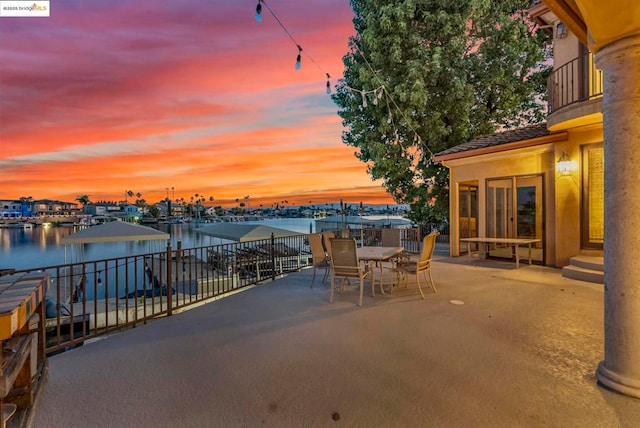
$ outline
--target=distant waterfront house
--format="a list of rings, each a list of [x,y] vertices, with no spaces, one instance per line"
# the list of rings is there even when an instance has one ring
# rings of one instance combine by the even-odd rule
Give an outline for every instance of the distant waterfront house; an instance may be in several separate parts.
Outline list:
[[[84,213],[94,216],[109,216],[113,214],[121,211],[120,205],[113,203],[97,202],[99,203],[90,203],[84,207]]]
[[[76,215],[80,213],[80,209],[77,203],[73,202],[66,202],[54,200],[43,199],[41,200],[34,201],[33,206],[33,214],[41,216],[50,215]]]
[[[546,265],[559,267],[567,265],[572,257],[581,254],[602,256],[604,236],[604,164],[602,102],[603,80],[602,72],[595,68],[592,56],[584,46],[543,3],[537,3],[530,11],[531,16],[543,26],[554,30],[554,70],[548,80],[549,111],[546,123],[481,137],[436,154],[435,159],[450,169],[450,252],[454,257],[466,251],[466,244],[461,245],[459,239],[467,237],[538,238],[542,240],[535,250],[534,260]],[[496,249],[489,254],[498,257],[511,255]]]
[[[108,213],[108,205],[104,204],[89,204],[84,207],[84,212],[87,214],[94,216],[106,216]]]
[[[25,202],[18,200],[0,200],[0,218],[13,218],[30,217],[32,214],[31,207],[31,203]]]
[[[132,204],[124,206],[122,210],[115,212],[113,212],[109,215],[112,217],[119,218],[126,221],[135,221],[142,217],[142,214],[138,206]]]

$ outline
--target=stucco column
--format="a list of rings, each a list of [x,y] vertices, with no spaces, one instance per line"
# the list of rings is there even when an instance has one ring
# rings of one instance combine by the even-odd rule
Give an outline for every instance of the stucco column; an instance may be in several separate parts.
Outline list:
[[[604,310],[605,314],[605,359],[599,364],[596,375],[600,383],[616,391],[640,399],[640,35],[619,40],[602,48],[596,55],[596,64],[604,73],[604,96],[603,101],[605,177],[605,237],[604,241],[605,275]]]

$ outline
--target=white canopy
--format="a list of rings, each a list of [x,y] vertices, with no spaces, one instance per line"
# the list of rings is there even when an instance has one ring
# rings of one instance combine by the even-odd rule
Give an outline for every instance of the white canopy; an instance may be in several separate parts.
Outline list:
[[[150,227],[140,225],[133,223],[118,221],[114,221],[100,225],[92,226],[62,238],[60,242],[63,244],[79,244],[103,242],[118,242],[129,241],[152,240],[167,240],[171,237],[169,234]]]
[[[290,236],[303,235],[302,233],[260,224],[249,224],[225,222],[223,223],[218,223],[195,229],[196,232],[219,238],[233,241],[242,242],[270,239],[272,235],[276,238],[286,237]]]

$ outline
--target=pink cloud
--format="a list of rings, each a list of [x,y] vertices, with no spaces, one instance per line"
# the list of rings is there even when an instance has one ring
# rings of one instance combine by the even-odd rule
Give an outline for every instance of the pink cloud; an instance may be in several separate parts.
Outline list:
[[[366,174],[366,168],[340,140],[342,129],[335,107],[324,93],[325,73],[331,73],[333,85],[340,76],[348,37],[353,33],[351,10],[345,0],[268,3],[304,50],[302,70],[293,69],[297,47],[265,9],[260,25],[253,20],[254,3],[225,1],[136,1],[69,1],[52,3],[52,17],[35,20],[5,19],[0,30],[0,38],[12,42],[0,45],[2,127],[0,131],[0,183],[4,197],[33,196],[37,198],[73,199],[79,194],[100,195],[100,199],[118,199],[127,188],[142,192],[147,200],[163,197],[166,186],[178,188],[182,194],[207,193],[224,199],[252,192],[255,197],[299,194],[333,197],[338,194],[357,191],[372,198],[388,198],[379,183],[373,183]]]

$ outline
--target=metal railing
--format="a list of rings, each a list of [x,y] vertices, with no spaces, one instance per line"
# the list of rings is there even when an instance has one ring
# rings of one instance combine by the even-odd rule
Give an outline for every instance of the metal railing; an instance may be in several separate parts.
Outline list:
[[[52,278],[46,298],[46,354],[53,354],[81,345],[87,340],[139,325],[159,317],[172,315],[174,311],[181,311],[275,278],[280,275],[296,271],[311,264],[311,254],[306,234],[248,242],[213,245],[183,249],[179,242],[177,248],[168,247],[162,251],[144,254],[11,271],[12,275],[43,270]],[[402,229],[401,241],[407,252],[419,252],[422,237],[435,229],[442,229],[442,225],[426,225],[422,227]],[[349,234],[356,239],[362,239],[364,245],[379,245],[381,241],[381,228],[349,229]]]
[[[603,75],[602,71],[596,68],[592,54],[588,53],[573,60],[555,70],[549,77],[547,82],[548,92],[548,113],[550,114],[575,103],[581,102],[601,97],[603,93]]]
[[[15,270],[14,274],[36,271],[45,271],[49,273],[51,282],[46,298],[46,353],[51,354],[81,345],[89,339],[146,323],[150,320],[221,297],[299,269],[309,264],[311,255],[306,234],[294,236],[248,242],[206,246],[186,249],[167,247],[165,251],[131,256],[59,265],[23,270]]]
[[[406,228],[400,228],[401,232],[401,243],[405,250],[412,253],[419,253],[421,250],[421,245],[422,239],[433,231],[437,230],[440,234],[436,239],[437,242],[449,243],[449,225],[446,223],[426,223],[421,224],[416,227]],[[363,229],[355,228],[345,229],[348,233],[350,237],[354,238],[366,246],[376,246],[381,244],[382,240],[382,228],[372,228],[368,227]]]

